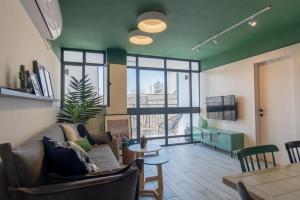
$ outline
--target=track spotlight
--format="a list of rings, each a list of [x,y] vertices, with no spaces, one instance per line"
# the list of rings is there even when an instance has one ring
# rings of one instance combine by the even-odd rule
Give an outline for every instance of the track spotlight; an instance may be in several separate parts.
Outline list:
[[[251,19],[248,23],[250,26],[254,27],[258,24],[257,23],[255,19]]]

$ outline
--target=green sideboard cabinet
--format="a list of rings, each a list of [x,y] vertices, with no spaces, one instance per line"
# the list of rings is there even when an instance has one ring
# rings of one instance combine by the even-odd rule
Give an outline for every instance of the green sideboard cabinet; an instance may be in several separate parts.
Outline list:
[[[230,152],[232,158],[233,152],[234,151],[240,149],[244,147],[244,135],[243,133],[225,130],[218,129],[214,128],[200,128],[194,127],[193,130],[193,140],[194,142],[198,142],[209,145],[213,146],[213,147],[222,149]]]

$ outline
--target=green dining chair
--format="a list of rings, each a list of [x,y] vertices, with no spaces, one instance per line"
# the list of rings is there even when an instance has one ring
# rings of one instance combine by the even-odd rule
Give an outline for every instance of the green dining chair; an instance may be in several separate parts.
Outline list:
[[[287,150],[290,162],[292,164],[300,162],[300,155],[299,151],[300,145],[300,141],[293,141],[285,143],[286,150]]]
[[[273,145],[262,145],[260,146],[255,146],[242,149],[237,153],[239,161],[240,161],[241,168],[243,172],[250,171],[254,171],[259,170],[263,168],[269,168],[268,162],[266,156],[267,153],[271,153],[272,157],[272,164],[274,168],[276,165],[275,157],[274,156],[274,152],[278,152],[279,150],[277,146]],[[262,166],[260,161],[261,159],[264,163],[263,162]],[[257,165],[253,164],[256,162],[253,160],[256,160]]]

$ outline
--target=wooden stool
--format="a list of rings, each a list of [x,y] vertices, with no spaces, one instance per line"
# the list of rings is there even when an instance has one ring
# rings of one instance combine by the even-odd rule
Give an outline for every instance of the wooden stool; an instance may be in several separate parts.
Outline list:
[[[157,168],[157,176],[155,176],[144,178],[144,169],[142,170],[141,177],[144,180],[142,181],[141,182],[141,189],[140,191],[141,195],[153,195],[155,196],[157,200],[162,200],[163,198],[163,180],[162,165],[168,162],[169,160],[166,158],[160,155],[156,155],[152,156],[145,156],[143,157],[144,161],[144,165],[155,165]],[[158,185],[159,186],[155,189],[144,189],[144,184],[145,184],[153,181],[157,181]]]

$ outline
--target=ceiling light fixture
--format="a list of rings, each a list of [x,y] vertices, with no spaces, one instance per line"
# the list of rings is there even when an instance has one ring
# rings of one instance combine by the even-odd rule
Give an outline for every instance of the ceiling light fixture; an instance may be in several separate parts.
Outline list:
[[[146,33],[141,31],[137,29],[134,30],[129,33],[129,41],[134,44],[137,45],[148,45],[152,43],[153,41],[153,39],[149,33]]]
[[[255,19],[250,19],[252,20],[249,20],[248,24],[253,27],[255,27],[257,23]]]
[[[166,15],[160,12],[154,11],[150,11],[148,12],[142,13],[138,18],[138,27],[141,31],[149,33],[158,33],[164,31],[167,27],[167,19]]]
[[[262,9],[250,16],[237,23],[230,27],[220,32],[208,39],[197,45],[192,48],[192,51],[197,51],[197,49],[209,42],[214,40],[224,34],[230,31],[247,22],[251,25],[250,22],[252,20],[256,17],[267,11],[271,9],[273,7],[270,5]],[[255,23],[251,26],[255,25],[254,26],[256,25],[256,21],[254,21]]]

